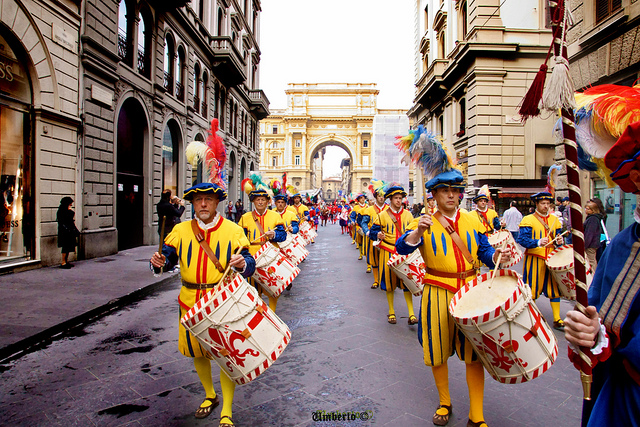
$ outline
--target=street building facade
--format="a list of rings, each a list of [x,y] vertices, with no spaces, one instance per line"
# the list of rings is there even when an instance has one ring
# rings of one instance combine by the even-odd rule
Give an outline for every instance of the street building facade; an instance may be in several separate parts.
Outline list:
[[[582,90],[592,86],[603,84],[612,84],[630,86],[637,85],[640,75],[640,2],[629,0],[597,0],[595,1],[570,2],[574,25],[567,32],[570,71],[576,90]],[[607,215],[606,226],[611,237],[634,222],[633,213],[636,207],[636,199],[634,195],[622,192],[619,187],[608,188],[605,182],[593,173],[584,181],[583,201],[593,196],[602,199]]]
[[[270,116],[260,122],[261,159],[260,170],[267,178],[279,178],[286,170],[289,183],[298,189],[314,189],[323,186],[322,165],[326,146],[337,146],[345,150],[349,156],[339,164],[342,171],[342,188],[344,194],[366,192],[372,178],[387,179],[374,174],[376,154],[374,148],[375,144],[374,123],[385,116],[387,121],[403,122],[401,116],[406,116],[406,111],[396,110],[382,110],[377,108],[377,84],[360,83],[304,83],[287,85],[287,109],[273,109]],[[408,133],[408,121],[404,128],[393,126],[393,137]],[[402,166],[398,161],[393,167],[408,170],[408,166]],[[390,143],[394,152],[399,152],[387,137],[386,143]],[[381,166],[386,160],[378,155]]]
[[[415,0],[415,60],[416,96],[409,115],[413,127],[421,124],[442,139],[458,162],[468,183],[463,206],[470,207],[471,199],[482,185],[487,184],[491,187],[499,212],[507,209],[510,200],[516,200],[521,210],[532,204],[528,196],[541,190],[545,186],[546,172],[554,162],[555,142],[552,132],[555,118],[536,118],[523,123],[518,114],[518,106],[534,78],[549,49],[551,34],[547,16],[548,6],[544,0],[525,0],[514,2],[502,2],[498,0],[464,0],[443,2],[439,0]],[[422,193],[424,177],[418,177],[416,188]]]
[[[259,27],[260,1],[208,0],[155,1],[101,0],[50,2],[11,0],[3,2],[2,32],[6,65],[21,64],[14,74],[17,78],[1,92],[7,95],[7,111],[1,115],[17,127],[1,127],[13,141],[1,147],[13,150],[3,162],[3,185],[6,202],[10,193],[16,204],[10,215],[23,217],[15,220],[14,235],[20,230],[22,249],[14,242],[8,255],[20,250],[23,258],[46,265],[58,261],[56,211],[61,197],[70,196],[75,200],[76,224],[81,231],[77,257],[86,258],[108,255],[124,249],[158,243],[156,205],[164,188],[179,196],[194,183],[209,179],[201,168],[192,170],[183,153],[187,142],[194,140],[206,141],[212,119],[218,118],[228,152],[229,199],[243,198],[239,183],[258,162],[258,121],[268,115],[268,100],[259,87]],[[191,218],[189,208],[183,219]]]

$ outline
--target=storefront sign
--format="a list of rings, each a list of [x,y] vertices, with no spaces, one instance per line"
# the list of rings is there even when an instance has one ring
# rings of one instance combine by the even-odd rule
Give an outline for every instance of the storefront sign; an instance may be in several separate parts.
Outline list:
[[[52,25],[52,38],[54,42],[73,52],[77,52],[76,43],[76,39],[75,35],[68,31],[67,31],[62,27],[54,23]]]

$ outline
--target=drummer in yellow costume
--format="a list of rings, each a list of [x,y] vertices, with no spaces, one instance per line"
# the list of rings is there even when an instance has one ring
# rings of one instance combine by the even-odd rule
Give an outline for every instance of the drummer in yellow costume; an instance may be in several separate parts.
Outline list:
[[[431,192],[427,192],[425,196],[427,200],[427,206],[423,207],[420,213],[423,214],[427,213],[431,215],[435,214],[437,210],[437,205],[432,193]]]
[[[564,323],[560,316],[560,292],[546,264],[547,257],[556,248],[552,245],[548,245],[554,238],[556,246],[564,243],[561,234],[562,226],[557,216],[550,214],[549,207],[554,199],[552,194],[548,192],[540,192],[531,196],[536,204],[536,209],[534,213],[526,216],[521,220],[517,243],[526,248],[523,271],[523,280],[532,288],[532,296],[535,301],[542,293],[549,298],[553,314],[553,328],[563,330]]]
[[[183,198],[192,202],[196,218],[191,221],[178,223],[165,239],[162,254],[156,252],[150,261],[155,270],[171,270],[179,261],[182,284],[178,300],[180,307],[180,318],[207,292],[214,288],[222,277],[225,268],[230,265],[236,269],[245,277],[251,276],[255,269],[255,261],[248,250],[249,242],[241,228],[233,222],[225,219],[216,212],[217,205],[226,198],[226,192],[217,185],[209,183],[201,183],[187,190]],[[209,357],[194,336],[179,323],[179,350],[185,356],[194,358],[194,365],[207,396],[195,414],[195,418],[205,418],[219,405],[219,399],[214,390]],[[232,425],[232,407],[235,384],[221,369],[220,377],[223,399],[223,407],[221,413],[221,426]],[[207,254],[203,244],[199,243],[199,238],[208,245],[216,259],[212,260]]]
[[[355,241],[359,250],[359,256],[358,260],[362,260],[364,256],[365,252],[365,245],[364,236],[360,233],[362,232],[360,224],[362,217],[362,213],[368,206],[365,195],[361,193],[355,197],[356,203],[351,213],[351,218],[355,225],[354,229],[355,233]]]
[[[386,198],[390,199],[389,208],[379,214],[373,221],[369,234],[371,240],[381,240],[379,246],[378,271],[378,282],[381,289],[386,291],[389,309],[388,322],[396,325],[396,318],[393,304],[394,298],[394,291],[398,287],[403,291],[409,314],[408,325],[415,325],[419,321],[414,313],[412,295],[401,280],[391,269],[388,265],[389,258],[396,253],[396,241],[404,233],[407,226],[414,220],[410,212],[402,207],[402,202],[406,194],[402,186],[395,183],[387,183],[383,189]]]
[[[437,175],[426,183],[426,189],[432,191],[438,206],[438,212],[433,216],[426,214],[414,220],[408,227],[408,231],[396,243],[398,253],[408,255],[418,247],[425,262],[426,270],[421,306],[418,336],[423,348],[425,365],[432,367],[440,403],[433,417],[433,423],[437,425],[447,425],[452,409],[452,404],[449,389],[447,359],[455,352],[466,365],[466,376],[470,399],[469,421],[467,426],[485,426],[483,412],[484,369],[470,343],[457,327],[448,311],[448,306],[455,292],[475,277],[482,262],[493,269],[495,259],[499,256],[499,250],[494,250],[481,232],[482,227],[476,215],[459,209],[459,196],[464,187],[462,174],[457,169],[450,169]],[[509,255],[506,251],[501,258],[504,263],[508,263]],[[459,239],[461,247],[454,242]],[[441,222],[447,223],[447,229]]]
[[[289,205],[287,209],[296,215],[298,219],[298,226],[305,222],[309,220],[309,210],[307,206],[301,203],[302,198],[299,193],[296,193],[292,196],[293,200],[293,205]],[[313,239],[311,243],[316,243]]]
[[[254,174],[249,178],[243,180],[241,186],[249,196],[250,201],[254,204],[254,209],[242,215],[238,224],[244,231],[250,241],[250,246],[249,248],[251,255],[255,255],[262,246],[264,244],[269,241],[273,243],[283,242],[287,237],[282,217],[274,211],[267,209],[270,198],[267,186],[263,183],[258,175]],[[277,299],[269,295],[269,307],[275,312],[277,304]],[[250,278],[250,283],[260,289],[254,279]]]
[[[499,217],[496,211],[488,207],[489,197],[489,190],[487,185],[485,185],[478,190],[478,194],[472,199],[476,206],[474,212],[478,217],[482,225],[483,234],[488,235],[501,228],[501,225]]]
[[[372,183],[369,188],[374,196],[375,201],[373,205],[369,206],[362,211],[362,218],[361,225],[367,241],[366,253],[368,266],[366,272],[369,273],[373,270],[374,282],[371,288],[375,289],[379,287],[379,275],[378,271],[379,267],[379,248],[374,245],[374,241],[369,238],[369,230],[373,224],[374,219],[382,212],[390,206],[385,203],[385,196],[383,187],[385,183],[381,180],[372,179]]]

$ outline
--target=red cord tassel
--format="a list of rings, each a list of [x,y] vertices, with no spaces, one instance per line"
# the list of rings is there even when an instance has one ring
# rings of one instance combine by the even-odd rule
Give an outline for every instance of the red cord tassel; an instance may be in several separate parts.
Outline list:
[[[519,113],[524,121],[532,117],[537,117],[540,113],[539,105],[542,98],[547,72],[547,66],[545,62],[540,67],[528,91],[521,102]]]

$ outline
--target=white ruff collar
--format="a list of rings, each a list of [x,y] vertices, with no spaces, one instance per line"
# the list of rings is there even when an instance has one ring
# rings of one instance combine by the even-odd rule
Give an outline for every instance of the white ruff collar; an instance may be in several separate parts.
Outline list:
[[[218,214],[217,211],[212,221],[207,224],[204,223],[200,218],[196,217],[197,222],[201,229],[206,230],[207,230],[216,226],[221,218]]]

